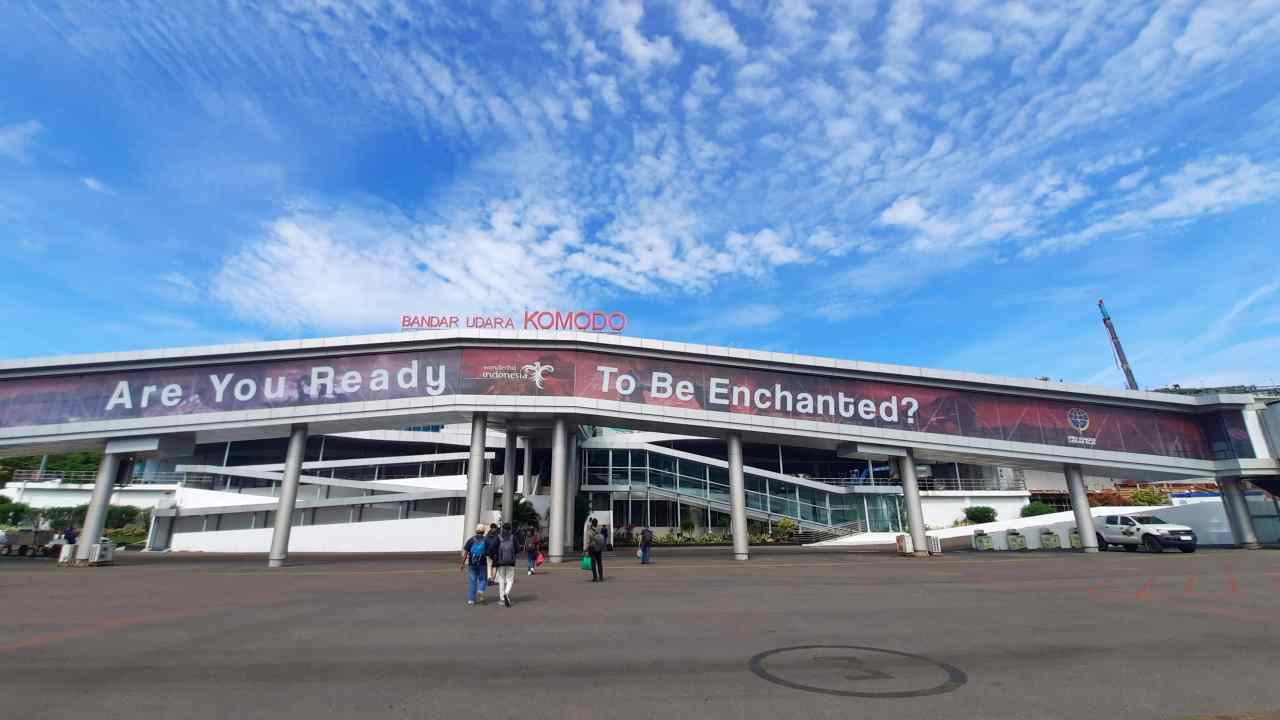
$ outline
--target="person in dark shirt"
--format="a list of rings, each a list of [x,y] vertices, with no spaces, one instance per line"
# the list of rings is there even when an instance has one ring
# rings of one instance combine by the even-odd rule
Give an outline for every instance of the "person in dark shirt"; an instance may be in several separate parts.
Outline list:
[[[640,538],[641,564],[648,564],[652,563],[650,555],[653,538],[653,531],[647,526],[641,531]]]
[[[495,573],[499,590],[499,600],[506,607],[511,608],[511,592],[514,582],[516,561],[521,548],[519,536],[513,530],[510,522],[503,525],[498,538],[498,546],[495,558]]]
[[[461,568],[468,578],[468,604],[473,605],[484,602],[484,594],[487,588],[487,563],[489,558],[484,525],[479,523],[476,528],[475,535],[467,540],[462,549]]]

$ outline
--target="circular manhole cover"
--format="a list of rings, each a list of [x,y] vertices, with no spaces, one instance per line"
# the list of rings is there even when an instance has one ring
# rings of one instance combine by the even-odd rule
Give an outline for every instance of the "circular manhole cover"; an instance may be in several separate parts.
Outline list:
[[[967,682],[967,675],[955,666],[923,656],[879,648],[845,645],[804,645],[770,650],[752,657],[749,664],[752,672],[767,681],[798,690],[841,696],[868,698],[907,698],[941,694],[953,691]]]

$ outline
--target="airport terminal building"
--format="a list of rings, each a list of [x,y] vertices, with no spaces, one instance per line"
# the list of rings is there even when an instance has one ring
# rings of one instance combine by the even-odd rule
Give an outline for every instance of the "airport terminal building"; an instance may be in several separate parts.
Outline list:
[[[91,449],[107,453],[93,477],[18,474],[3,492],[33,505],[90,503],[87,534],[108,502],[155,507],[148,545],[153,550],[265,553],[278,566],[292,552],[454,551],[476,521],[513,517],[517,496],[531,503],[557,562],[579,542],[584,519],[595,516],[616,527],[731,535],[735,556],[748,556],[747,537],[787,518],[814,539],[868,532],[905,532],[923,553],[925,529],[952,526],[970,505],[986,505],[1011,518],[1034,497],[1073,509],[1087,550],[1093,539],[1085,492],[1121,480],[1218,482],[1236,543],[1249,547],[1275,540],[1271,526],[1256,527],[1241,486],[1277,491],[1280,402],[1247,394],[1193,396],[1120,390],[568,331],[448,329],[393,334],[0,362],[0,455],[21,455]]]

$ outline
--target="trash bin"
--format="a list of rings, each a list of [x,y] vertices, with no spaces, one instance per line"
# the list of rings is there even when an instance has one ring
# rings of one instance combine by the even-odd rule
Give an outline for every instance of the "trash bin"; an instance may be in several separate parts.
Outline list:
[[[1040,535],[1040,547],[1045,550],[1061,548],[1061,543],[1059,535],[1055,531],[1046,528],[1041,530]]]
[[[1006,541],[1009,550],[1027,551],[1027,546],[1026,538],[1018,530],[1008,530],[1006,534]]]
[[[993,550],[993,541],[992,537],[982,530],[975,530],[973,536],[973,546],[976,551],[989,551]]]
[[[1080,533],[1078,528],[1073,527],[1070,531],[1069,536],[1070,547],[1073,549],[1083,549],[1083,544]]]

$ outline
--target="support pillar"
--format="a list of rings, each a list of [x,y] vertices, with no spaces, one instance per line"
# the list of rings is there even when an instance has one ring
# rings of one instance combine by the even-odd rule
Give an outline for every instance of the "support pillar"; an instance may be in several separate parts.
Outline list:
[[[501,507],[501,515],[503,523],[512,522],[514,510],[514,498],[517,488],[516,480],[517,442],[518,438],[514,428],[507,427],[505,437],[503,487],[503,493]]]
[[[1064,473],[1069,491],[1070,499],[1082,545],[1082,551],[1086,553],[1098,553],[1097,535],[1087,496],[1087,491],[1081,466],[1073,464],[1064,464]]]
[[[1260,549],[1261,545],[1257,538],[1251,515],[1248,509],[1247,502],[1240,487],[1240,479],[1233,477],[1217,479],[1223,502],[1231,527],[1234,543],[1246,549]]]
[[[120,456],[115,454],[104,454],[98,468],[93,491],[76,549],[75,561],[77,565],[87,564],[90,558],[91,546],[99,541],[102,535],[114,483],[120,468]]]
[[[561,563],[564,555],[564,540],[566,523],[564,517],[567,473],[566,468],[567,443],[566,432],[566,424],[563,418],[557,417],[554,421],[552,433],[551,472],[550,482],[551,490],[551,499],[549,512],[548,547],[549,556],[548,560],[552,563]]]
[[[734,556],[735,560],[749,560],[749,541],[745,495],[745,480],[743,466],[741,434],[737,433],[729,433],[727,451],[731,513],[731,530]]]
[[[899,458],[899,472],[901,479],[909,529],[915,556],[920,557],[928,557],[927,537],[923,517],[923,511],[913,452],[907,448],[904,456]]]
[[[308,426],[304,424],[294,424],[291,429],[279,499],[275,516],[273,533],[268,562],[270,568],[283,567],[287,559],[293,515],[295,510],[302,465],[305,455]]]
[[[470,449],[467,470],[467,486],[462,537],[458,542],[463,543],[474,534],[480,519],[484,483],[487,469],[485,460],[487,417],[482,413],[476,413],[472,416]]]
[[[527,497],[532,497],[535,493],[535,489],[532,476],[533,444],[533,440],[532,436],[526,436],[523,438],[522,469],[521,475],[523,482],[523,494]]]
[[[566,480],[565,509],[564,520],[565,524],[564,539],[567,554],[572,554],[576,532],[575,523],[575,501],[580,489],[580,480],[578,470],[579,440],[577,426],[569,427],[567,432],[566,467]]]

